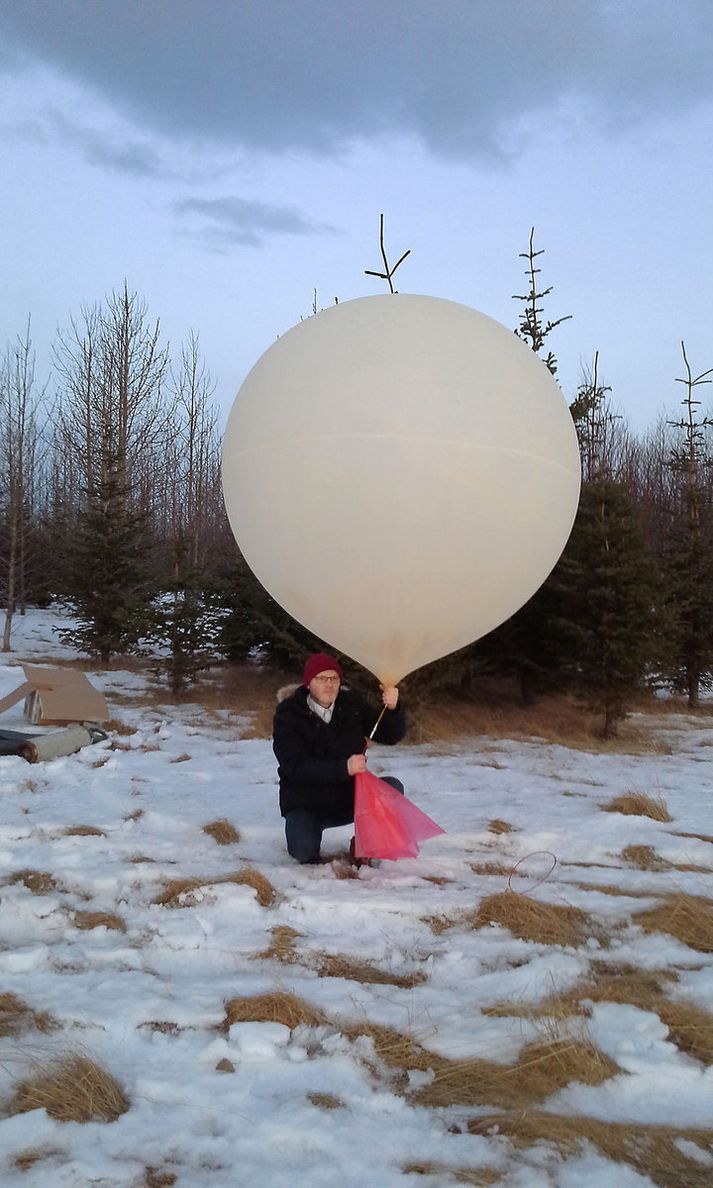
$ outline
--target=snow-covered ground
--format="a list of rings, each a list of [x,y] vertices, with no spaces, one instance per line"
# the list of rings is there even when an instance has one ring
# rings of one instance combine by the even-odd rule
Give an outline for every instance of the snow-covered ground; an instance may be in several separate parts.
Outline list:
[[[675,970],[668,996],[708,1009],[713,999],[713,956],[660,932],[647,933],[631,919],[672,891],[713,898],[713,843],[687,834],[713,835],[713,719],[668,713],[653,723],[654,737],[668,745],[633,755],[484,737],[369,751],[371,770],[399,774],[410,797],[447,831],[424,844],[419,858],[350,872],[342,862],[303,869],[287,858],[278,810],[275,765],[269,741],[249,738],[250,712],[207,712],[199,705],[137,704],[150,679],[140,673],[112,671],[89,676],[106,695],[113,716],[132,729],[67,757],[32,766],[15,757],[0,758],[0,989],[60,1023],[53,1031],[25,1028],[1,1040],[0,1096],[7,1102],[32,1062],[79,1047],[110,1070],[127,1094],[130,1108],[113,1123],[56,1122],[43,1110],[0,1117],[0,1183],[6,1188],[122,1188],[141,1185],[384,1188],[496,1182],[521,1188],[627,1188],[656,1181],[588,1145],[564,1154],[546,1143],[516,1149],[499,1133],[468,1133],[469,1121],[499,1106],[419,1105],[418,1092],[435,1074],[422,1067],[401,1080],[356,1025],[383,1025],[407,1034],[435,1058],[513,1064],[542,1027],[534,1018],[483,1013],[497,1003],[528,1004],[566,991],[592,974],[604,958],[609,969]],[[684,1129],[713,1126],[713,1068],[679,1049],[658,1014],[627,1003],[597,1002],[576,1026],[619,1069],[598,1085],[570,1083],[536,1108],[621,1123],[660,1123]],[[474,928],[468,917],[486,897],[506,891],[509,883],[535,901],[584,909],[590,920],[585,940],[571,947],[521,940],[497,924]],[[315,1027],[244,1021],[225,1028],[226,1003],[235,998],[287,991],[321,1011],[327,1020]],[[51,635],[49,611],[15,619],[13,651],[0,664],[0,698],[22,682],[21,661],[72,655]],[[665,800],[672,822],[600,811],[613,797],[634,792]],[[672,1187],[713,1182],[713,1155],[705,1146],[681,1139],[692,1177],[669,1180]],[[405,985],[331,975],[324,955],[372,965]],[[264,907],[252,886],[215,878],[256,870],[275,888],[275,900]],[[202,883],[172,907],[155,903],[168,881],[193,875]],[[639,870],[621,854],[628,845],[652,846],[666,869]],[[77,928],[77,913],[93,911],[119,916],[127,928]],[[241,834],[237,843],[218,845],[202,826],[226,818]],[[266,956],[280,925],[293,929],[291,959]],[[18,871],[47,872],[55,882],[43,895],[11,877]],[[343,852],[351,831],[327,833],[324,849]],[[0,718],[0,728],[30,729],[17,708]],[[509,823],[510,833],[488,828],[495,819]]]

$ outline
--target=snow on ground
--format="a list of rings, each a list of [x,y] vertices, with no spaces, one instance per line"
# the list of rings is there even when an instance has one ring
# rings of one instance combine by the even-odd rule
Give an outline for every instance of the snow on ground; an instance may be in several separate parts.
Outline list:
[[[233,1188],[237,1185],[435,1188],[457,1182],[447,1170],[486,1169],[514,1188],[626,1188],[655,1182],[627,1164],[615,1164],[589,1145],[566,1157],[545,1143],[517,1150],[496,1134],[469,1134],[468,1121],[495,1108],[420,1106],[375,1053],[370,1038],[348,1038],[344,1029],[366,1021],[406,1032],[435,1057],[511,1064],[539,1031],[533,1019],[483,1014],[496,1003],[527,1004],[573,987],[604,957],[610,967],[676,971],[670,996],[708,1008],[713,998],[713,958],[661,933],[647,934],[630,919],[671,891],[713,898],[713,843],[687,834],[712,834],[713,729],[705,718],[668,713],[658,720],[657,737],[669,745],[640,754],[591,753],[542,742],[477,737],[439,744],[369,750],[372,771],[400,775],[411,798],[447,831],[423,845],[420,858],[363,869],[353,879],[339,862],[301,869],[286,856],[270,741],[246,738],[250,714],[208,713],[197,705],[134,705],[150,679],[142,673],[110,671],[89,677],[106,694],[113,715],[132,729],[64,758],[32,766],[17,757],[0,758],[0,995],[11,993],[60,1022],[54,1031],[24,1030],[1,1040],[0,1095],[7,1101],[32,1062],[78,1047],[106,1066],[127,1093],[131,1108],[112,1124],[56,1122],[42,1110],[0,1118],[0,1184],[28,1188],[128,1188],[153,1182],[189,1188]],[[609,1121],[707,1128],[713,1119],[713,1070],[679,1049],[655,1011],[600,1001],[583,1024],[590,1041],[621,1070],[598,1085],[568,1084],[540,1108]],[[503,891],[511,885],[539,902],[582,908],[594,921],[584,945],[564,947],[519,940],[498,925],[475,929],[462,920],[486,897]],[[292,993],[322,1011],[329,1021],[317,1027],[248,1022],[224,1027],[227,1000],[278,991]],[[0,698],[22,682],[21,661],[73,655],[55,641],[48,611],[15,620],[12,653],[1,658]],[[630,791],[665,799],[671,823],[600,810],[613,797]],[[319,975],[324,954],[371,963],[406,986]],[[214,879],[248,868],[262,873],[278,893],[272,906],[262,906],[253,887]],[[295,929],[296,963],[263,956],[280,925]],[[202,883],[173,908],[154,902],[169,880],[192,876]],[[621,856],[628,845],[652,846],[668,869],[638,870]],[[110,912],[123,918],[127,930],[76,927],[77,912]],[[202,826],[223,817],[239,829],[240,842],[219,846]],[[50,873],[56,885],[39,895],[11,876],[25,870]],[[690,1166],[710,1167],[711,1152],[681,1138]],[[344,851],[349,828],[326,834],[325,850]],[[2,716],[0,727],[27,729],[18,708]],[[429,1083],[432,1073],[413,1071],[410,1089]],[[441,932],[427,922],[436,917],[456,922]],[[494,818],[508,822],[511,833],[488,829]],[[94,834],[66,833],[76,826],[92,826]]]

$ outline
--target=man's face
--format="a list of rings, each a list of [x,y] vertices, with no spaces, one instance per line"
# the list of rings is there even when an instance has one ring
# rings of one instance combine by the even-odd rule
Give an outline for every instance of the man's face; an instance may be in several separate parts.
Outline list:
[[[325,670],[311,679],[308,686],[309,692],[315,702],[324,708],[330,707],[335,700],[340,688],[340,678],[334,670]]]

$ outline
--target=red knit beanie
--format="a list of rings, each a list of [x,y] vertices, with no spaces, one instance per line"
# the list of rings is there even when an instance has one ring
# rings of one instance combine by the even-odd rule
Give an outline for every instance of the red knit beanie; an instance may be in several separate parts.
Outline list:
[[[337,659],[332,655],[325,653],[317,653],[310,656],[305,663],[303,678],[303,683],[304,687],[308,687],[313,678],[323,672],[330,670],[336,672],[341,682],[343,676],[342,669]]]

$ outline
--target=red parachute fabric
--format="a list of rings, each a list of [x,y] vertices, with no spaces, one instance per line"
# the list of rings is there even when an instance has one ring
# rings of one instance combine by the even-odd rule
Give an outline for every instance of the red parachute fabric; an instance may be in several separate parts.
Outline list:
[[[392,860],[419,856],[419,841],[446,832],[402,794],[368,771],[355,775],[355,856],[361,858],[376,858]]]

